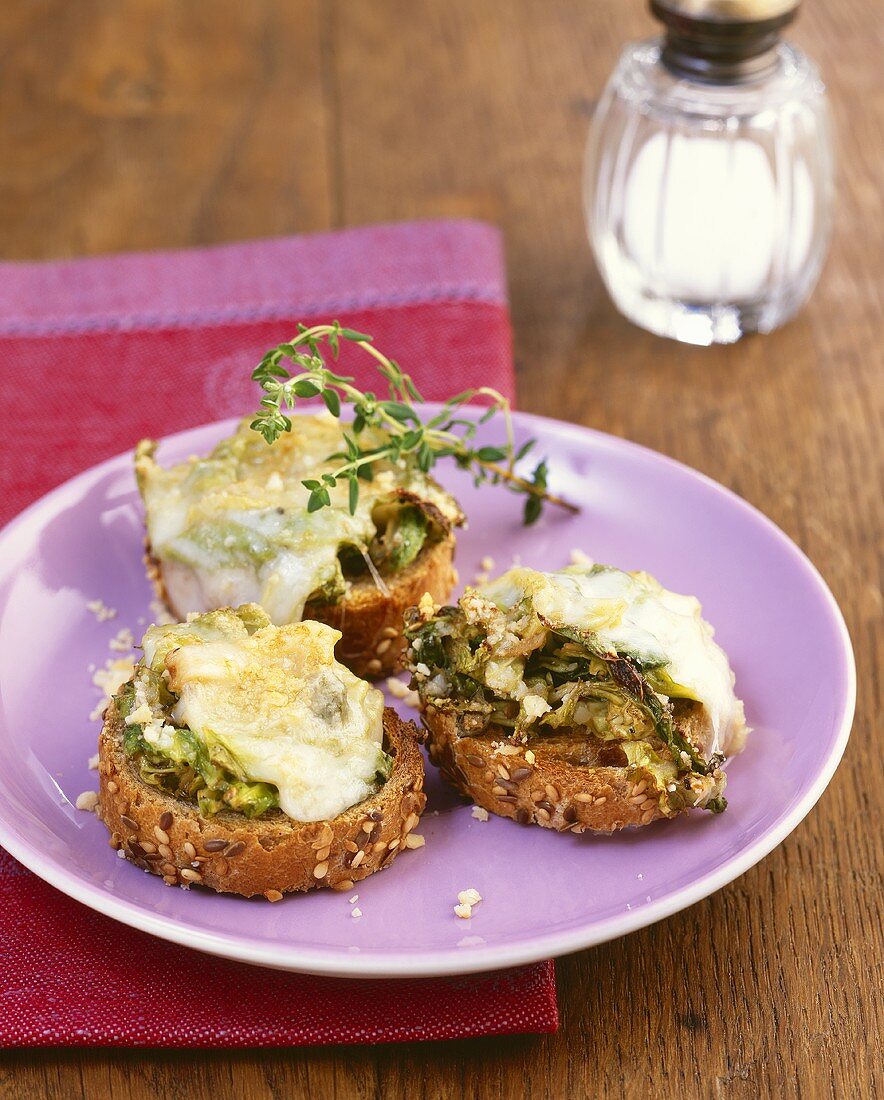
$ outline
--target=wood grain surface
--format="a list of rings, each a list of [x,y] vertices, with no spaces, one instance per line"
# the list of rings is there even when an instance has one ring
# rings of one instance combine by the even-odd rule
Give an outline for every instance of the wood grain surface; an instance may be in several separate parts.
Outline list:
[[[744,1097],[873,1096],[882,1083],[882,911],[882,492],[884,488],[884,347],[881,179],[884,172],[884,30],[879,6],[860,0],[808,0],[792,36],[819,61],[830,89],[839,133],[839,197],[836,233],[820,286],[805,313],[783,330],[727,348],[697,349],[655,339],[619,318],[602,289],[585,241],[580,204],[580,161],[591,109],[624,41],[654,33],[641,0],[6,0],[0,8],[0,248],[3,258],[48,258],[136,248],[175,247],[417,216],[474,215],[498,222],[506,233],[521,407],[630,437],[700,468],[767,512],[816,562],[844,609],[859,661],[858,715],[843,765],[817,808],[783,846],[730,887],[663,923],[558,963],[562,1027],[557,1036],[387,1047],[227,1053],[62,1051],[9,1053],[0,1058],[0,1097],[318,1097],[603,1096]]]

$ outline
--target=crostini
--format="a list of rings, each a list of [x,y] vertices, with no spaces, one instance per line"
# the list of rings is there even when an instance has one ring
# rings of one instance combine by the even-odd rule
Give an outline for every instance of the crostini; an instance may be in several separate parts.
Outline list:
[[[210,453],[164,469],[155,460],[156,443],[145,439],[136,449],[135,470],[146,513],[148,574],[163,602],[175,618],[252,601],[262,606],[277,626],[307,618],[328,623],[343,633],[337,656],[358,675],[377,678],[400,668],[402,613],[426,591],[443,602],[455,583],[453,530],[464,521],[456,501],[413,462],[378,462],[361,483],[354,511],[344,482],[328,488],[329,506],[310,511],[310,493],[303,482],[318,484],[339,465],[347,426],[327,413],[294,417],[292,429],[270,446],[244,420],[233,435],[221,441]],[[363,431],[362,445],[371,445],[373,429]]]
[[[143,640],[143,659],[107,709],[99,743],[99,813],[111,832],[111,845],[170,885],[203,885],[218,891],[277,900],[288,892],[324,887],[344,890],[388,864],[406,845],[424,807],[423,772],[417,729],[384,706],[382,693],[337,662],[333,653],[338,631],[313,621],[275,627],[261,608],[251,605],[202,614],[180,624],[150,627]]]
[[[516,567],[480,589],[468,588],[456,607],[440,606],[428,595],[406,614],[408,647],[406,659],[420,702],[430,758],[459,790],[492,813],[558,830],[609,832],[704,807],[716,812],[724,809],[725,759],[742,749],[747,733],[743,705],[734,693],[734,675],[695,598],[670,592],[646,573],[628,573],[608,566],[587,564],[547,573]]]

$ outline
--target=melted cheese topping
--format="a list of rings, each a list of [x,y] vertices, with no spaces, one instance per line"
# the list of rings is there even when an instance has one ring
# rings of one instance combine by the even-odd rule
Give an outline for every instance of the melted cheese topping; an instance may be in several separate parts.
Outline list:
[[[225,753],[242,779],[271,783],[278,788],[281,810],[297,821],[329,820],[376,791],[376,772],[383,767],[383,694],[336,662],[332,653],[341,633],[323,624],[307,622],[278,627],[265,626],[249,636],[242,624],[238,630],[230,612],[218,612],[220,630],[206,630],[201,638],[188,631],[201,620],[165,630],[153,627],[145,646],[145,657],[156,667],[159,658],[165,666],[168,688],[179,697],[170,717],[202,738],[211,756]],[[148,713],[139,713],[141,705],[136,693],[137,708],[128,721],[144,720],[144,739],[161,750],[172,728]]]
[[[665,589],[647,573],[628,573],[611,567],[586,564],[547,574],[524,568],[514,568],[480,591],[501,609],[513,609],[522,599],[529,599],[534,611],[553,627],[559,625],[592,632],[608,650],[634,657],[643,667],[664,667],[670,678],[688,690],[691,696],[702,704],[711,724],[711,740],[706,753],[739,751],[747,734],[743,706],[734,693],[734,677],[725,653],[715,642],[713,628],[703,619],[701,605],[695,597],[680,595]]]
[[[452,525],[461,521],[457,502],[419,471],[391,465],[378,471],[373,481],[361,481],[359,501],[355,514],[350,516],[346,481],[329,490],[333,506],[307,513],[308,492],[301,483],[338,468],[343,460],[328,457],[344,448],[341,423],[327,413],[294,417],[292,429],[270,446],[243,421],[233,436],[221,442],[206,459],[194,457],[167,470],[153,462],[153,444],[141,444],[136,454],[136,474],[146,510],[147,527],[153,552],[162,564],[164,581],[173,606],[198,611],[250,602],[260,603],[277,625],[300,620],[307,599],[325,585],[341,584],[337,554],[344,544],[367,548],[377,532],[371,515],[376,505],[406,490],[436,508]],[[363,447],[383,440],[366,430],[360,437]]]

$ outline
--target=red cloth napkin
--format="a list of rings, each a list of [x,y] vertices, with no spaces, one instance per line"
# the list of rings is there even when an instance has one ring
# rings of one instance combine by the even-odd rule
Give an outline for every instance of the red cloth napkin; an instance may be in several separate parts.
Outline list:
[[[441,221],[376,227],[195,250],[36,264],[0,264],[0,523],[63,480],[148,436],[159,436],[218,418],[251,411],[257,399],[249,371],[266,348],[290,336],[296,323],[337,319],[368,334],[412,374],[428,399],[440,399],[480,382],[513,396],[511,340],[499,233],[480,223]],[[259,983],[250,967],[204,956],[129,929],[70,901],[0,851],[0,1045],[268,1046],[399,1041],[556,1030],[557,1014],[553,963],[457,979],[354,981],[262,971]],[[351,348],[344,367],[368,384],[369,370]]]

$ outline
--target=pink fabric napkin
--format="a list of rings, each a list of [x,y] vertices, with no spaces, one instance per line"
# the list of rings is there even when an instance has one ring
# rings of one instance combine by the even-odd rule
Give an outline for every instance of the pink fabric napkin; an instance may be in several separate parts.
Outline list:
[[[368,333],[412,374],[427,399],[441,399],[474,384],[490,385],[513,397],[511,342],[500,237],[481,223],[441,221],[385,226],[195,250],[35,264],[0,264],[0,523],[61,481],[146,437],[253,410],[257,391],[248,374],[265,349],[292,334],[295,323],[334,319]],[[272,1046],[414,1040],[556,1030],[555,973],[551,962],[499,973],[453,979],[352,981],[262,971],[188,951],[129,929],[70,901],[0,851],[0,1045]],[[353,355],[342,363],[365,385],[370,379],[366,365]]]
[[[257,388],[248,376],[266,349],[291,335],[296,324],[338,319],[369,335],[417,378],[426,399],[443,399],[473,384],[490,385],[513,397],[511,340],[499,233],[480,223],[439,221],[375,227],[181,252],[163,252],[41,264],[0,264],[0,424],[3,430],[3,463],[0,472],[0,519],[5,520],[60,481],[148,436],[161,436],[208,421],[248,413],[256,407]],[[364,355],[345,347],[341,362],[364,385],[377,384]],[[44,441],[50,423],[54,444],[49,465]]]

